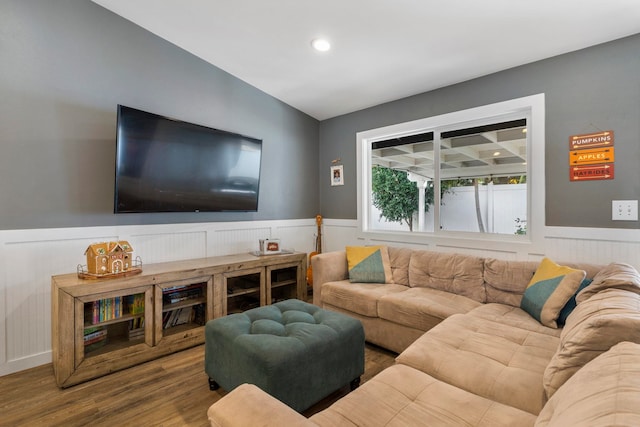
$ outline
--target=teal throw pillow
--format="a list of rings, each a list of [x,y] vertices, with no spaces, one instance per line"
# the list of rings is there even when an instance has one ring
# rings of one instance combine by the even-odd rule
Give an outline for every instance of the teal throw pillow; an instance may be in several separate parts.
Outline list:
[[[565,325],[568,315],[575,309],[577,305],[576,300],[576,296],[579,292],[592,283],[593,279],[584,279],[576,292],[570,299],[560,312],[557,322],[559,326]]]

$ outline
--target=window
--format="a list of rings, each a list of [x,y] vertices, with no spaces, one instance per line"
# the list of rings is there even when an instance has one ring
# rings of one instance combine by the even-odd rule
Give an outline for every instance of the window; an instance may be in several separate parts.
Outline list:
[[[411,240],[427,237],[502,240],[510,242],[533,242],[535,228],[543,225],[544,209],[544,95],[532,96],[358,133],[357,137],[358,165],[360,178],[358,188],[358,217],[362,233],[370,235],[378,234]]]

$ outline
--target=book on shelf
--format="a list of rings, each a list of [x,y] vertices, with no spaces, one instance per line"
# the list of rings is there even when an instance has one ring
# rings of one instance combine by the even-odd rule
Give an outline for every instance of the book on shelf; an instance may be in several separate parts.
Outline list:
[[[85,352],[89,352],[99,348],[105,345],[107,341],[108,333],[107,328],[103,327],[94,327],[90,328],[85,328],[84,333],[83,339]]]
[[[95,325],[96,323],[105,322],[109,320],[116,319],[122,316],[122,297],[117,297],[115,298],[107,298],[95,301],[88,304],[88,309],[86,305],[84,310],[87,310],[86,316],[91,319],[91,323]]]
[[[89,353],[105,346],[107,342],[106,340],[102,340],[91,344],[85,345],[84,349],[85,353]]]
[[[143,339],[145,334],[144,333],[144,329],[141,329],[137,330],[131,330],[128,337],[129,341],[135,341],[133,340]]]
[[[144,322],[144,317],[137,317],[130,320],[129,323],[128,334],[128,338],[130,341],[144,338],[145,333]]]
[[[193,311],[191,307],[187,307],[189,308],[182,308],[177,311],[179,311],[174,322],[174,326],[182,325],[183,324],[190,323],[192,316]]]
[[[163,316],[163,329],[167,329],[181,325],[192,323],[195,323],[200,325],[204,325],[206,316],[205,313],[205,304],[199,304],[193,306],[180,308],[172,310],[166,311]]]
[[[163,288],[163,294],[166,293],[170,293],[178,291],[182,291],[190,289],[194,289],[198,288],[199,289],[206,285],[206,282],[198,282],[200,283],[196,283],[184,285],[180,285],[169,287]]]
[[[175,303],[183,301],[201,298],[203,294],[202,290],[192,290],[190,291],[180,292],[167,295],[163,295],[163,302],[168,303]]]
[[[144,292],[139,294],[129,295],[125,298],[127,298],[127,303],[128,313],[133,315],[140,314],[144,314],[145,295]]]
[[[123,297],[106,298],[90,302],[85,305],[85,321],[92,324],[96,324],[120,318],[126,315],[135,315],[144,313],[144,304],[145,296],[142,292],[141,294],[130,295]]]
[[[144,327],[144,317],[138,317],[131,319],[129,322],[129,330],[139,329]]]
[[[191,306],[179,309],[171,310],[166,312],[163,321],[163,329],[167,329],[178,325],[178,318],[185,315],[181,313],[189,312],[191,310]]]
[[[206,321],[206,317],[205,304],[200,304],[193,307],[193,317],[192,322],[199,325],[205,325]]]
[[[169,288],[163,289],[163,302],[168,304],[175,303],[187,300],[200,298],[204,296],[204,287],[207,283],[199,283],[195,284],[180,286],[176,286]]]

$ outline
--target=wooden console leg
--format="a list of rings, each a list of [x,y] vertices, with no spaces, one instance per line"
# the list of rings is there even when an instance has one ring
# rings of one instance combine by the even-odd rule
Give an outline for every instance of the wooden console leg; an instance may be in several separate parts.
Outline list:
[[[220,388],[219,384],[214,380],[211,378],[209,378],[209,387],[211,391],[214,391]]]
[[[350,390],[353,391],[359,387],[361,380],[360,376],[359,378],[358,376],[357,378],[351,381],[350,384]]]

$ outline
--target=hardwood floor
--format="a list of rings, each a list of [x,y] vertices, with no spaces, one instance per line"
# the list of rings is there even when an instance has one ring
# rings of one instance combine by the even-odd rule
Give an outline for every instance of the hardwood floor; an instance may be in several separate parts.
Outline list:
[[[203,370],[204,349],[202,345],[65,389],[59,389],[56,385],[51,364],[45,365],[0,378],[0,426],[129,426],[209,426],[206,413],[209,406],[226,394],[222,389],[215,392],[209,390],[207,377]],[[367,343],[365,350],[365,372],[362,378],[362,384],[385,368],[393,364],[396,354]],[[347,385],[306,411],[304,415],[309,416],[349,392]]]

